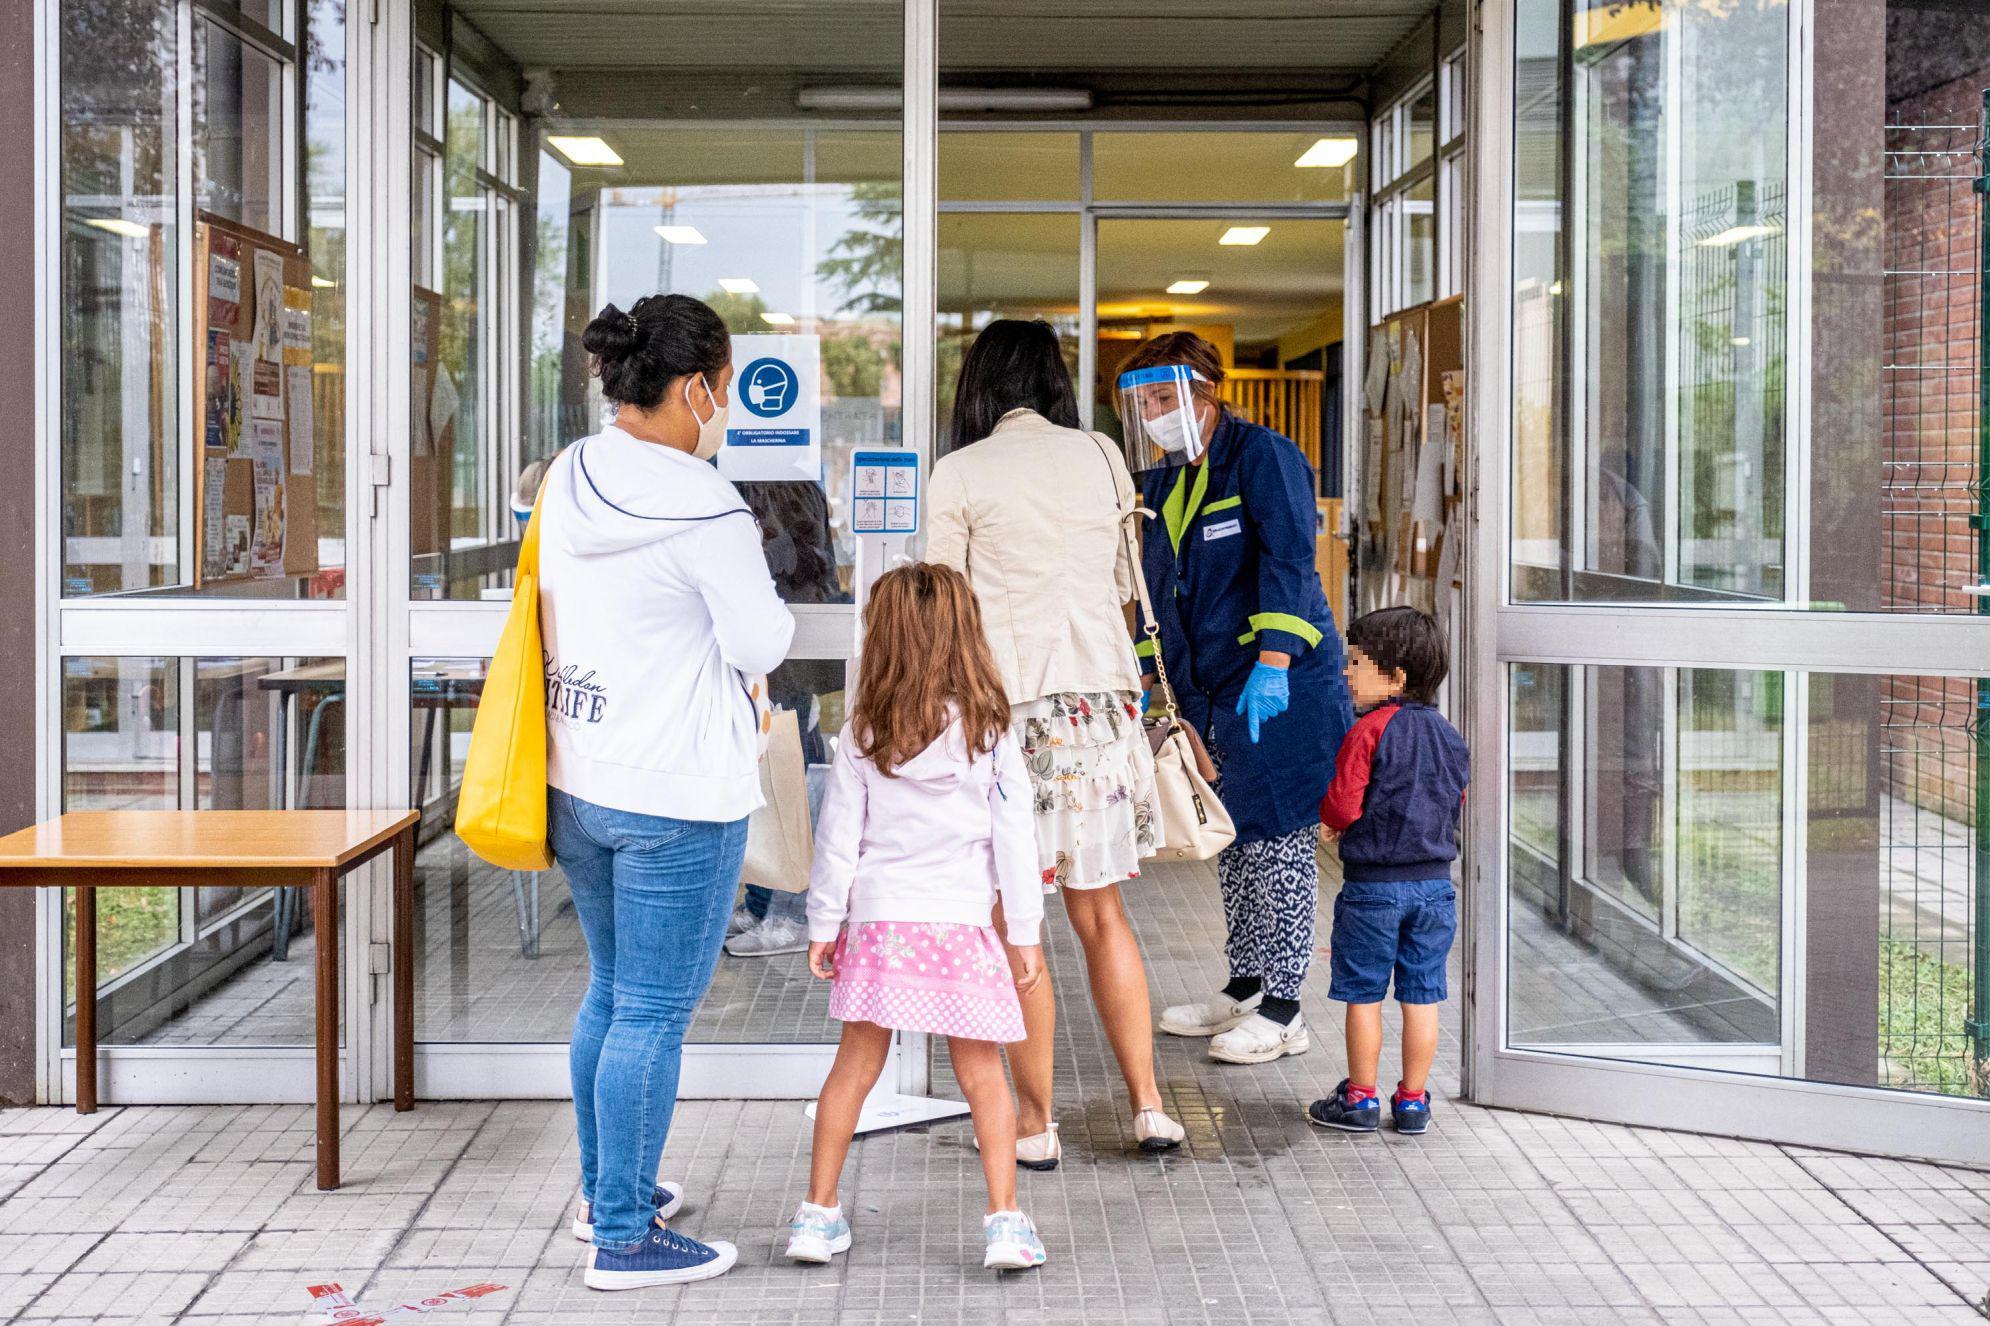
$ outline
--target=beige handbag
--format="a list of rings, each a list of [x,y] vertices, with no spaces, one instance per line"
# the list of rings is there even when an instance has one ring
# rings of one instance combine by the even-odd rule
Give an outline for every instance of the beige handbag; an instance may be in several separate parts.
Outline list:
[[[797,715],[790,709],[776,709],[764,725],[767,745],[758,766],[765,805],[751,814],[740,882],[786,892],[804,892],[808,887],[813,857],[813,840],[806,769],[801,744]]]
[[[1137,598],[1145,621],[1144,634],[1154,647],[1152,662],[1162,703],[1161,715],[1144,720],[1154,759],[1154,781],[1160,842],[1147,859],[1182,861],[1210,859],[1234,841],[1236,833],[1232,819],[1211,786],[1215,776],[1214,764],[1193,728],[1182,721],[1161,652],[1158,623],[1145,580],[1137,532],[1137,520],[1153,512],[1138,507],[1123,517],[1122,528],[1133,563]]]

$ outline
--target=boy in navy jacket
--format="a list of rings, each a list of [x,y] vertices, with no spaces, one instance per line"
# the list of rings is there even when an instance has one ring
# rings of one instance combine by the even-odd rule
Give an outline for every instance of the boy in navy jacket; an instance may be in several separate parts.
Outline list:
[[[1328,836],[1338,839],[1345,883],[1333,909],[1330,999],[1345,1002],[1348,1076],[1329,1097],[1310,1104],[1307,1117],[1316,1124],[1352,1131],[1375,1131],[1382,1113],[1376,1085],[1383,1038],[1381,1005],[1392,980],[1403,1015],[1402,1075],[1390,1104],[1397,1131],[1421,1134],[1430,1124],[1427,1080],[1438,1042],[1438,1006],[1446,997],[1446,961],[1457,931],[1456,894],[1451,880],[1462,800],[1469,777],[1469,754],[1462,738],[1431,702],[1448,669],[1446,645],[1434,619],[1410,607],[1391,607],[1359,617],[1347,627],[1347,675],[1359,718],[1339,749],[1335,775],[1319,809]]]

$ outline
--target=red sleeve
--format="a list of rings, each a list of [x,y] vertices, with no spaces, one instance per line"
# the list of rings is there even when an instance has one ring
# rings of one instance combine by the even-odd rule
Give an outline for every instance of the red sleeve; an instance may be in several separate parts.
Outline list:
[[[1348,733],[1337,755],[1335,775],[1320,805],[1320,820],[1336,833],[1342,833],[1361,817],[1375,750],[1388,723],[1399,710],[1395,705],[1388,705],[1361,718]]]

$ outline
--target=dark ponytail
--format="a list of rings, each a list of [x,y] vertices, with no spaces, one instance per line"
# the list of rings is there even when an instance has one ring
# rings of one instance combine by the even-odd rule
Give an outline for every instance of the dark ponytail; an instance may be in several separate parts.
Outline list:
[[[657,408],[669,383],[690,374],[716,375],[730,359],[730,335],[720,316],[701,300],[681,294],[645,296],[625,312],[612,303],[605,306],[583,331],[582,344],[591,357],[591,369],[601,380],[605,397],[614,404],[629,404],[645,411]]]

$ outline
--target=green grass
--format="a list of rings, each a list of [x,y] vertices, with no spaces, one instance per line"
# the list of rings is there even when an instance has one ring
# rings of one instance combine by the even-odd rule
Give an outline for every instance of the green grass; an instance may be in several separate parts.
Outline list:
[[[103,889],[97,893],[98,979],[101,984],[132,968],[151,954],[174,941],[178,933],[179,890],[167,887],[135,889]],[[74,999],[74,943],[65,945],[65,998]],[[65,890],[65,935],[74,935],[75,892]]]
[[[1969,1013],[1970,979],[1966,968],[1941,962],[1907,941],[1883,938],[1880,951],[1879,1055],[1882,1083],[1948,1095],[1990,1095],[1990,1084],[1977,1076],[1964,1023]]]

